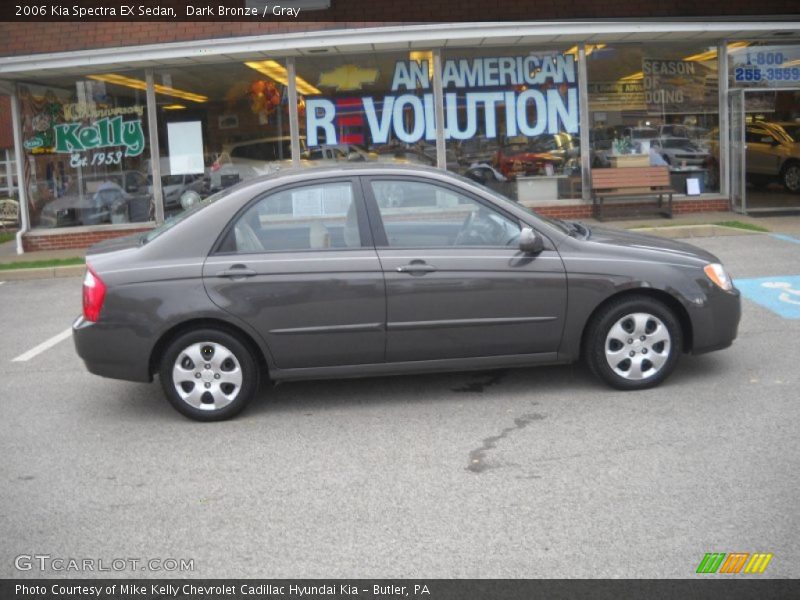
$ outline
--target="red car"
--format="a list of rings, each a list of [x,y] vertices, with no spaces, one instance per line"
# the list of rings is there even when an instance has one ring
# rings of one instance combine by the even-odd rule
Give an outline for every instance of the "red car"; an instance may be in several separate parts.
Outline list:
[[[521,136],[507,138],[497,151],[495,162],[497,169],[506,177],[513,180],[517,175],[529,176],[546,174],[548,163],[555,173],[561,172],[568,159],[579,151],[576,144],[571,135],[564,133],[542,135],[532,138]]]

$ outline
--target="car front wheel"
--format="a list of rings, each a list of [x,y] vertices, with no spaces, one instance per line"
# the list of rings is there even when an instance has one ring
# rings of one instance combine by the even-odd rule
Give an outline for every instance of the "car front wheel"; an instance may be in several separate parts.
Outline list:
[[[784,168],[782,176],[782,181],[785,187],[791,192],[796,193],[800,192],[800,163],[792,162]]]
[[[594,318],[587,333],[585,355],[591,371],[611,386],[623,390],[635,390],[653,387],[662,382],[674,369],[682,348],[682,334],[680,324],[672,311],[660,301],[644,296],[633,296],[615,301],[602,309]]]
[[[201,329],[180,335],[170,343],[163,355],[160,367],[160,378],[165,393],[172,406],[189,418],[202,421],[216,421],[230,418],[241,412],[258,391],[259,379],[258,366],[250,351],[238,338],[224,331],[213,329]]]

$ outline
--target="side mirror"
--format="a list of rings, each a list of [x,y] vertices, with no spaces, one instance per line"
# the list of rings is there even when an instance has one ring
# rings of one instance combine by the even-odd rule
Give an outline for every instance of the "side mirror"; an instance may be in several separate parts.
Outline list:
[[[519,237],[519,249],[523,252],[529,254],[539,254],[544,250],[544,246],[542,237],[536,234],[531,228],[526,227],[521,230]]]

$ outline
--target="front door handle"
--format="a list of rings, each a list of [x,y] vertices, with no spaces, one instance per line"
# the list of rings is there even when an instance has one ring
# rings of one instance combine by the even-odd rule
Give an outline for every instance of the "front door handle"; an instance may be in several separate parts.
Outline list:
[[[395,270],[400,273],[407,273],[413,275],[423,275],[427,273],[434,272],[437,270],[434,266],[426,264],[424,261],[414,261],[407,265],[399,267]]]
[[[240,264],[235,264],[228,269],[222,271],[217,274],[217,277],[228,278],[238,278],[251,277],[257,275],[256,271],[248,268],[244,265]]]

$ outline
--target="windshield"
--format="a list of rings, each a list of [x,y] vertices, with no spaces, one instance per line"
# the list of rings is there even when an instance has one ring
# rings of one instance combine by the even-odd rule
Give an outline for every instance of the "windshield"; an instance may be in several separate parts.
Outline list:
[[[633,129],[631,133],[631,137],[637,139],[652,139],[658,137],[658,132],[654,129],[646,129]]]
[[[694,144],[688,139],[675,138],[677,139],[666,139],[661,141],[662,146],[666,148],[693,148]]]
[[[793,143],[800,143],[800,123],[795,125],[783,125],[783,127],[788,136],[792,139]]]
[[[530,139],[519,136],[507,139],[503,147],[504,151],[509,152],[522,152],[526,151],[535,152],[547,152],[562,149],[566,150],[576,147],[573,143],[573,138],[565,134],[559,134],[555,135],[543,135]]]
[[[141,237],[141,243],[145,244],[153,240],[179,223],[208,206],[212,203],[229,194],[235,188],[231,187],[220,191],[201,200],[187,209],[168,218],[160,225],[149,231]]]

